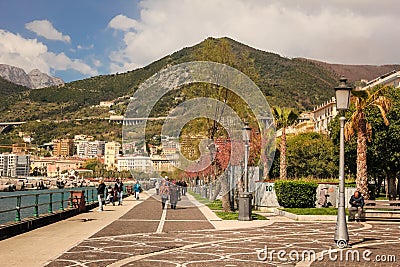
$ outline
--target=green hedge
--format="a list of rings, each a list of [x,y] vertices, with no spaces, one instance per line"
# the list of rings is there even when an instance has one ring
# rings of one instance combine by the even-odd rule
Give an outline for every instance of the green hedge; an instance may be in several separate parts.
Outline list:
[[[316,197],[316,190],[319,184],[312,182],[301,181],[285,180],[275,181],[275,188],[278,202],[282,206],[286,208],[310,208],[315,207]]]

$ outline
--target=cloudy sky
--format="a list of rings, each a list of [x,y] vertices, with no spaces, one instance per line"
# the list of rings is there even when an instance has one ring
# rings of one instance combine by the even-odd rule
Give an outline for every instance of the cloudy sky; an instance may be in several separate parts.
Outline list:
[[[210,36],[215,37],[227,36],[241,42],[259,49],[277,53],[286,57],[306,57],[334,63],[359,64],[372,64],[376,65],[400,63],[400,1],[396,0],[253,0],[73,0],[0,0],[0,63],[22,67],[27,73],[35,68],[70,81],[101,74],[122,72],[144,66],[166,55],[200,42]]]

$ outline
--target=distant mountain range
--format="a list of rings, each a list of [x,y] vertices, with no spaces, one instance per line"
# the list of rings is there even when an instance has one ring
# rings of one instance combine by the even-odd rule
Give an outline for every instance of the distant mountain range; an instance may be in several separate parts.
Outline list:
[[[319,61],[301,58],[288,58],[272,53],[259,50],[226,37],[224,38],[208,38],[202,42],[191,47],[186,47],[170,55],[164,57],[142,68],[122,73],[103,75],[66,83],[62,86],[55,86],[63,83],[61,79],[51,77],[36,70],[27,74],[21,69],[5,65],[0,65],[0,76],[15,83],[22,84],[31,88],[37,88],[53,84],[49,87],[33,90],[28,90],[24,87],[17,87],[13,89],[5,82],[0,80],[0,99],[4,104],[0,109],[0,116],[4,121],[29,120],[63,119],[89,117],[105,117],[110,115],[107,110],[100,111],[92,108],[101,101],[114,101],[115,105],[111,109],[112,114],[123,114],[130,96],[134,93],[141,83],[162,69],[168,66],[196,60],[209,60],[204,54],[213,55],[216,61],[221,63],[226,55],[216,55],[226,50],[221,49],[222,44],[227,45],[233,63],[226,63],[245,73],[251,68],[255,82],[263,93],[271,106],[292,107],[300,111],[309,110],[325,101],[329,100],[334,94],[334,87],[338,85],[340,76],[344,74],[352,83],[363,79],[370,80],[394,70],[400,70],[400,65],[386,65],[382,66],[331,64]],[[169,110],[176,104],[174,99],[181,99],[185,96],[179,95],[168,96],[161,100],[159,114]]]
[[[4,64],[0,64],[0,77],[1,77],[13,83],[21,85],[32,89],[45,88],[43,87],[55,86],[64,84],[63,80],[59,78],[50,76],[44,73],[37,69],[32,70],[28,74],[21,68]]]

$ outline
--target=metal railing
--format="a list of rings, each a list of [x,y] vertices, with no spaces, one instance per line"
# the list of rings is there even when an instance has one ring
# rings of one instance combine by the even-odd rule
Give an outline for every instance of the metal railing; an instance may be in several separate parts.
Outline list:
[[[33,217],[37,218],[41,215],[54,213],[54,211],[65,211],[63,210],[77,207],[73,204],[78,202],[77,196],[73,197],[74,196],[73,192],[80,191],[84,191],[85,201],[86,204],[91,204],[97,201],[97,192],[95,188],[89,188],[85,189],[75,189],[60,191],[55,191],[36,193],[19,194],[7,196],[0,196],[0,213],[3,218],[3,214],[8,214],[10,219],[7,222],[12,222],[12,218],[9,214],[15,211],[15,216],[14,221],[18,222],[26,218]]]

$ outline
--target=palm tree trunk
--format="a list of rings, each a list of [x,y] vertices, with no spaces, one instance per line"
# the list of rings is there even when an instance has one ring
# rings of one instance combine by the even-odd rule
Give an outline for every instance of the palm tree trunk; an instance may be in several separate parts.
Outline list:
[[[281,143],[280,146],[281,150],[280,159],[280,179],[285,179],[287,178],[286,163],[286,129],[284,126],[282,129]]]
[[[367,131],[366,124],[367,122],[363,113],[359,121],[358,129],[357,148],[357,175],[356,179],[357,189],[364,197],[365,199],[369,199],[368,187],[367,166]]]

